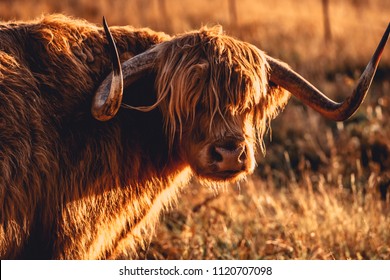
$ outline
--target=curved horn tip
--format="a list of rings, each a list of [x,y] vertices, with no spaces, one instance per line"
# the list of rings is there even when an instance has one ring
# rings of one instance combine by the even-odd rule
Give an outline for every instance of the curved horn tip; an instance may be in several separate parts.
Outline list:
[[[301,101],[329,119],[336,121],[346,120],[355,113],[363,101],[369,89],[385,46],[388,40],[390,32],[390,21],[377,47],[371,59],[362,74],[357,85],[354,90],[351,96],[347,98],[344,102],[339,103],[330,99],[302,77],[291,69],[287,67],[277,60],[271,57],[267,56],[267,60],[271,68],[270,75],[270,80],[288,90]]]
[[[119,74],[121,71],[122,73],[121,65],[118,52],[114,39],[106,21],[105,17],[103,15],[103,25],[107,40],[109,44],[109,53],[114,73]]]
[[[109,54],[112,66],[112,76],[105,79],[101,84],[98,89],[95,93],[92,104],[91,110],[93,115],[95,119],[102,121],[106,121],[114,117],[118,111],[121,103],[123,91],[123,77],[122,70],[118,53],[114,40],[110,31],[108,25],[104,16],[103,17],[103,25],[106,36],[108,42],[108,46]]]
[[[378,64],[388,40],[390,32],[390,23],[389,23],[380,41],[374,54],[373,55],[371,62],[376,66]]]

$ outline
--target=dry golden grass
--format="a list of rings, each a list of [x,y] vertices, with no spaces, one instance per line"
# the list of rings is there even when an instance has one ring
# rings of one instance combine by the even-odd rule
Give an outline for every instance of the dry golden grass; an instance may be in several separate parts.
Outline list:
[[[259,157],[259,166],[254,175],[245,182],[217,191],[200,186],[195,182],[186,188],[176,208],[163,217],[150,246],[141,253],[140,258],[171,259],[390,259],[390,195],[381,199],[380,190],[385,191],[390,183],[390,127],[388,123],[390,116],[390,49],[387,45],[373,88],[363,107],[351,120],[341,124],[328,122],[294,100],[272,124],[272,141],[267,138],[267,155]],[[205,24],[223,24],[227,33],[256,45],[270,54],[284,60],[334,98],[341,98],[351,91],[353,84],[369,59],[389,21],[390,1],[378,0],[330,0],[330,16],[332,40],[325,44],[321,1],[267,0],[248,0],[236,1],[237,15],[232,14],[228,0],[156,0],[152,1],[132,0],[59,0],[2,0],[0,4],[0,20],[30,19],[45,13],[60,12],[99,23],[103,14],[111,24],[147,26],[173,34],[187,31]]]
[[[370,187],[371,193],[364,195],[358,191],[351,193],[342,187],[336,188],[328,184],[320,175],[318,185],[314,188],[309,175],[306,176],[307,183],[299,186],[292,184],[280,189],[268,185],[265,181],[253,179],[242,185],[239,189],[235,188],[216,194],[196,185],[191,186],[178,208],[164,218],[164,223],[159,230],[156,238],[147,250],[146,257],[161,259],[351,259],[386,259],[390,258],[389,212],[379,199],[371,183]]]

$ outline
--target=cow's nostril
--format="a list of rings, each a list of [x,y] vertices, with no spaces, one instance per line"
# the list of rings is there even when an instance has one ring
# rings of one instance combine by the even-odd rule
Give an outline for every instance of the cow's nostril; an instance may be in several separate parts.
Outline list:
[[[245,161],[247,157],[246,152],[247,154],[246,146],[242,147],[241,155],[240,153],[238,160],[239,159],[240,162],[244,162]]]
[[[211,157],[215,162],[219,162],[223,161],[223,156],[217,151],[216,147],[212,147],[210,151]]]
[[[231,169],[229,170],[241,169],[242,165],[246,160],[246,148],[244,145],[231,144],[227,145],[219,146],[221,145],[212,146],[210,150],[210,158],[212,162],[216,163],[223,169]]]

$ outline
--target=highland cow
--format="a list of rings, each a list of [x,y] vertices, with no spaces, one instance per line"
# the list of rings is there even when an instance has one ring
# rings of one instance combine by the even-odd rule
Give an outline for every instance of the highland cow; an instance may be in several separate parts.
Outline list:
[[[252,45],[232,38],[223,34],[220,27],[206,28],[173,37],[147,29],[137,29],[126,27],[101,28],[87,22],[53,14],[31,22],[2,23],[0,27],[0,258],[77,259],[102,259],[136,255],[138,245],[146,240],[162,210],[171,206],[180,190],[194,175],[206,184],[216,184],[240,180],[255,169],[255,149],[264,149],[263,136],[270,122],[286,104],[291,93],[325,116],[335,120],[347,119],[360,105],[368,89],[389,33],[389,27],[351,97],[342,103],[334,103],[284,64],[270,57]]]

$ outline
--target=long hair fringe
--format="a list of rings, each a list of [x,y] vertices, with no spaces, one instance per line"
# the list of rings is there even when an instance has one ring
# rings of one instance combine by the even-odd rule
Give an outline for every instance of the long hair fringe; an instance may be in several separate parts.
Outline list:
[[[224,117],[227,112],[234,115],[241,114],[247,110],[255,109],[254,125],[258,142],[262,151],[265,151],[263,137],[270,122],[287,103],[289,96],[285,91],[278,87],[269,85],[269,67],[263,52],[251,44],[237,40],[224,34],[220,25],[210,28],[204,27],[199,31],[185,33],[161,44],[156,67],[157,76],[156,80],[157,100],[153,105],[138,107],[128,107],[146,112],[159,107],[163,114],[166,132],[171,146],[177,136],[181,139],[185,125],[194,124],[197,112],[201,109],[202,113],[206,113],[210,121],[209,130],[212,130],[214,120],[217,115],[228,125]]]

